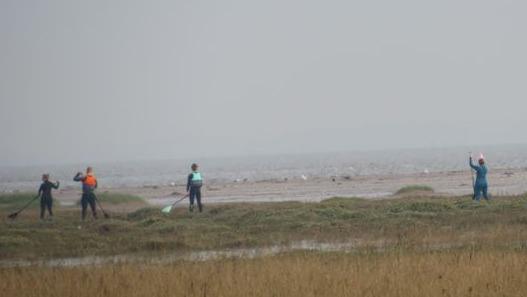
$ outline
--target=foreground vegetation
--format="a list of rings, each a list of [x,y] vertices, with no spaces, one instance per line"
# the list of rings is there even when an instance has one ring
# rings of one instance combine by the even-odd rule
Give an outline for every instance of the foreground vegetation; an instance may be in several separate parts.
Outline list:
[[[110,219],[89,220],[81,225],[77,208],[57,208],[54,221],[38,221],[37,209],[30,209],[14,221],[4,220],[0,225],[0,259],[35,259],[95,255],[106,255],[197,250],[209,250],[277,245],[287,245],[295,241],[310,240],[321,242],[356,242],[359,247],[380,246],[384,248],[412,246],[428,247],[455,246],[485,247],[511,249],[524,248],[527,238],[527,195],[513,197],[500,197],[490,202],[475,203],[468,197],[437,198],[428,196],[378,200],[369,200],[354,198],[334,198],[318,203],[283,202],[277,203],[207,205],[203,214],[189,214],[185,208],[180,208],[170,215],[163,215],[158,208],[143,208],[130,213],[112,211]],[[5,218],[13,208],[7,203],[0,203],[0,215]]]
[[[369,200],[354,198],[332,198],[319,203],[280,202],[275,203],[207,205],[204,213],[189,214],[184,207],[169,215],[162,214],[158,208],[142,208],[128,213],[130,204],[141,207],[137,200],[126,196],[100,197],[112,209],[111,218],[80,223],[78,207],[58,208],[53,221],[38,221],[38,209],[31,208],[14,221],[5,220],[0,225],[0,264],[16,259],[43,259],[74,256],[130,254],[146,256],[127,263],[64,267],[39,266],[0,268],[0,291],[3,296],[115,296],[324,296],[523,296],[527,289],[527,195],[497,198],[489,202],[474,203],[470,197],[433,197],[433,192],[425,188],[412,186],[397,194],[397,199]],[[353,248],[345,252],[315,252],[297,251],[251,259],[237,258],[200,261],[179,260],[163,262],[163,254],[176,251],[209,250],[291,244],[302,240],[334,243],[353,242]],[[5,216],[30,196],[0,196],[0,215]]]
[[[351,254],[335,253],[295,253],[255,259],[220,260],[204,262],[182,262],[166,265],[154,264],[75,267],[71,268],[49,268],[41,267],[0,269],[0,291],[5,296],[35,297],[60,296],[110,296],[115,297],[162,296],[281,296],[298,297],[321,296],[389,296],[412,297],[431,296],[524,296],[527,291],[527,255],[522,251],[510,251],[506,253],[492,249],[481,251],[467,249],[438,252],[427,252],[405,251],[380,253],[368,251],[360,251]]]

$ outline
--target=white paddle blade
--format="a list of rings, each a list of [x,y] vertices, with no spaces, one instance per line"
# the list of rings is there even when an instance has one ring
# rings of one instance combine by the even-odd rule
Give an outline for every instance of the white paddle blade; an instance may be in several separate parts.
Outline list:
[[[166,214],[169,214],[170,213],[172,209],[172,205],[171,205],[164,207],[161,211]]]

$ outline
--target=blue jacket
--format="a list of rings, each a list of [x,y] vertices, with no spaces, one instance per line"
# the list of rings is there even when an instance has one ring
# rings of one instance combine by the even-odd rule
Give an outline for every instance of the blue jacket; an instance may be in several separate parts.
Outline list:
[[[471,158],[469,163],[471,168],[472,168],[476,171],[477,177],[476,176],[475,186],[485,186],[488,184],[487,181],[487,174],[488,170],[486,166],[487,165],[474,165],[472,161],[472,159]]]

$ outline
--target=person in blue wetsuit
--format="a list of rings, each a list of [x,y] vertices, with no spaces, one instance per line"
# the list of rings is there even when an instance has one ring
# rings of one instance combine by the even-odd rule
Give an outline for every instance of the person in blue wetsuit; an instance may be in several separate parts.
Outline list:
[[[478,165],[474,165],[472,157],[470,157],[469,161],[470,167],[476,171],[476,180],[474,186],[474,199],[479,202],[482,195],[488,202],[489,197],[488,196],[488,187],[487,176],[488,170],[483,157],[480,157],[478,161]]]
[[[201,189],[203,182],[202,176],[198,170],[198,165],[194,163],[191,167],[192,171],[188,176],[187,186],[187,190],[189,197],[190,202],[189,209],[191,213],[194,209],[194,200],[196,200],[198,206],[199,212],[202,212],[203,206],[201,200]]]

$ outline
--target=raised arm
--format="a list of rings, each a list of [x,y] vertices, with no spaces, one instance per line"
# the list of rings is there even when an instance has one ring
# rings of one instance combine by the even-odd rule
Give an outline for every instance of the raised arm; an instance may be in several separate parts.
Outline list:
[[[57,189],[59,188],[60,184],[60,183],[58,180],[56,183],[52,183],[52,188]]]
[[[74,176],[73,180],[77,182],[81,182],[84,181],[85,177],[81,174],[83,173],[78,172],[80,173],[78,173]]]
[[[469,159],[469,164],[471,168],[477,171],[481,168],[480,167],[473,164],[473,160],[471,156]]]

